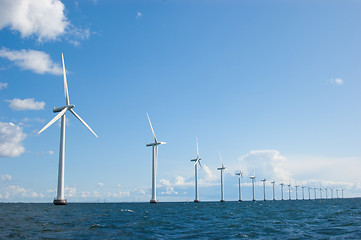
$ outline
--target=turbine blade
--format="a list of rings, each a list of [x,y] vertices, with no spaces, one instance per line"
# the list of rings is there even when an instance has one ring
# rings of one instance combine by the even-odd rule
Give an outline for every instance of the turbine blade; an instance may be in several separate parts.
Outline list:
[[[199,160],[198,158],[195,162],[194,167],[199,161]]]
[[[91,131],[94,135],[98,138],[97,134],[93,131],[83,119],[78,115],[77,115],[73,109],[69,109],[72,114],[80,121]]]
[[[220,151],[219,154],[222,166],[223,166],[223,161]]]
[[[61,117],[63,116],[68,109],[66,108],[65,108],[60,112],[46,125],[37,133],[39,134],[45,130],[50,126]]]
[[[149,117],[148,112],[147,115],[151,129],[154,137],[155,142],[157,142],[156,136],[153,129],[150,118]]]
[[[197,153],[197,158],[199,158],[199,154],[198,143],[198,138],[196,137]]]
[[[69,98],[68,89],[67,82],[66,73],[63,54],[62,52],[62,62],[63,70],[64,86],[64,90],[65,94],[66,104],[69,105]]]

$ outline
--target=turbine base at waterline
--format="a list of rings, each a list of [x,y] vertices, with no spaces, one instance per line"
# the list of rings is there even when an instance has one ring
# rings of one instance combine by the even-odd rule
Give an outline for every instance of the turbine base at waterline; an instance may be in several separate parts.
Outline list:
[[[226,201],[222,199],[221,201],[220,199],[220,202],[224,202]]]
[[[151,202],[149,203],[153,204],[158,203],[158,200],[155,200],[153,199],[149,201]]]
[[[66,205],[67,204],[67,200],[65,199],[54,199],[53,204],[56,205]]]
[[[196,200],[198,199],[194,200],[194,202],[199,203],[200,201],[201,200]]]

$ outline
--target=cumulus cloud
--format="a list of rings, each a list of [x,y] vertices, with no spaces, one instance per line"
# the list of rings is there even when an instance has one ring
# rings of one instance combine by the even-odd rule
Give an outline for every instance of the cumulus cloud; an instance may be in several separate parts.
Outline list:
[[[4,47],[0,51],[0,57],[6,58],[11,61],[22,69],[25,70],[30,70],[36,73],[41,74],[50,73],[48,74],[61,75],[62,73],[62,68],[57,64],[52,61],[50,57],[47,53],[41,51],[31,50],[27,50],[23,49],[18,51],[16,50],[11,50]]]
[[[340,86],[344,84],[344,80],[340,78],[332,78],[334,79],[330,79],[329,81],[331,84]]]
[[[104,183],[100,182],[96,185],[99,187],[104,187]]]
[[[276,150],[255,150],[257,151],[252,151],[242,156],[238,159],[239,161],[240,170],[247,176],[253,175],[255,171],[256,177],[269,179],[276,180],[283,180],[290,179],[290,173],[285,167],[286,158],[280,154],[280,152]]]
[[[12,180],[12,176],[7,174],[3,175],[1,177],[2,182],[11,181]]]
[[[5,100],[5,101],[10,103],[9,106],[12,110],[18,111],[27,110],[40,110],[44,109],[45,105],[45,102],[38,102],[33,99],[35,98],[21,99],[15,98],[11,100]]]
[[[0,82],[0,90],[7,88],[8,84],[9,83],[4,83]]]
[[[0,1],[0,30],[8,26],[11,30],[20,32],[22,38],[33,36],[37,36],[38,40],[41,41],[55,40],[61,35],[65,33],[69,23],[64,13],[65,6],[60,0],[39,0],[35,1],[31,0],[6,0],[4,1]]]
[[[24,153],[25,149],[22,144],[22,142],[25,138],[27,134],[23,133],[22,128],[10,122],[11,123],[0,122],[0,157],[15,157],[20,155]]]

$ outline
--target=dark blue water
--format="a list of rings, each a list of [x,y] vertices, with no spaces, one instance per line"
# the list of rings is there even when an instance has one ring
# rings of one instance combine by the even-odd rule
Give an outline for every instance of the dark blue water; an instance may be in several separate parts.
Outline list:
[[[56,206],[50,204],[0,203],[0,239],[156,239],[278,239],[361,239],[361,199],[335,199],[333,200],[281,201],[236,202],[166,203],[153,204],[145,203],[96,203],[92,204],[80,203],[75,203],[64,206]]]

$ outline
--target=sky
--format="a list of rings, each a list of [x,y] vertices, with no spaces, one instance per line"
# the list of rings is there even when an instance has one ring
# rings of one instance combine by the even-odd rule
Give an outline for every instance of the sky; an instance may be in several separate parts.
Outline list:
[[[66,113],[65,198],[70,202],[148,202],[151,197],[151,148],[144,146],[153,140],[147,117],[148,112],[159,141],[168,143],[159,147],[157,178],[157,197],[159,201],[185,201],[194,199],[194,166],[190,160],[196,157],[196,136],[198,140],[202,166],[199,170],[199,197],[201,201],[216,201],[220,199],[220,153],[225,167],[225,201],[238,200],[238,179],[235,173],[240,170],[244,173],[242,181],[243,200],[252,200],[250,175],[256,174],[256,199],[263,199],[262,179],[266,178],[267,198],[272,198],[271,181],[276,181],[276,199],[280,199],[280,183],[291,184],[294,199],[296,185],[315,188],[344,189],[344,197],[361,197],[361,93],[361,30],[361,2],[354,0],[339,1],[233,0],[194,1],[184,0],[139,0],[133,1],[92,0],[67,1],[51,0],[0,0],[0,202],[52,202],[56,195],[60,133],[60,122],[55,123],[40,134],[36,133],[55,116],[51,108],[65,105],[61,58],[64,53],[70,101],[76,111],[97,134],[98,139],[72,115]]]

